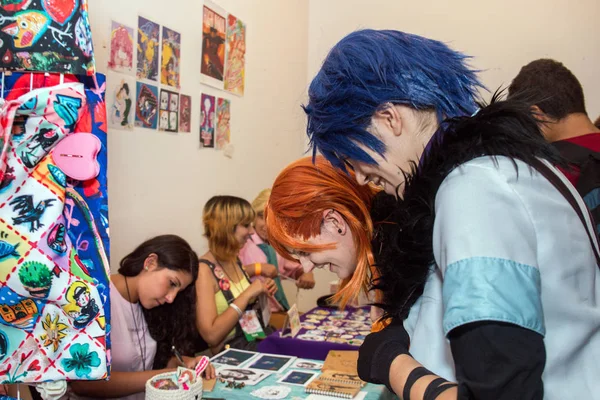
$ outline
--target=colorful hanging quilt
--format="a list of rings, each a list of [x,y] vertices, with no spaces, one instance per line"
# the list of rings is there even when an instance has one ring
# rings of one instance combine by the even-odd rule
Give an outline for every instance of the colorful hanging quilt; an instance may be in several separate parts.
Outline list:
[[[66,75],[62,84],[58,75],[15,73],[5,77],[0,93],[0,143],[3,151],[0,160],[0,383],[101,379],[108,377],[110,361],[110,332],[108,214],[106,181],[106,113],[104,99],[104,76],[97,75],[99,88],[91,77]],[[73,180],[71,170],[56,161],[62,157],[71,158],[77,165],[76,171],[85,171],[90,166],[100,171],[96,177],[83,181]]]
[[[95,72],[95,65],[90,27],[89,22],[87,0],[0,0],[0,69],[20,70],[91,75]]]

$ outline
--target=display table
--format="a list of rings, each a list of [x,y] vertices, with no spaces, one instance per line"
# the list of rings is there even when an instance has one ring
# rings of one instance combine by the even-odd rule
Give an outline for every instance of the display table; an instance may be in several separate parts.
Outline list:
[[[347,307],[344,311],[333,310],[324,308],[316,307],[300,317],[302,328],[295,338],[287,337],[281,337],[281,331],[276,331],[260,342],[257,349],[261,352],[266,353],[287,355],[318,360],[324,360],[330,350],[357,350],[370,332],[371,326],[368,307],[360,308]]]

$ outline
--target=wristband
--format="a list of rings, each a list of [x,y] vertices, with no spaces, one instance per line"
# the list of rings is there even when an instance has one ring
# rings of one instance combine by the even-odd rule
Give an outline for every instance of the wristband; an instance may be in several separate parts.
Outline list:
[[[254,275],[256,276],[260,276],[261,274],[261,267],[262,267],[261,263],[255,263],[254,266],[255,267],[254,271]]]
[[[236,305],[233,303],[232,303],[228,306],[234,309],[237,313],[239,318],[240,317],[241,318],[243,314],[242,310]]]

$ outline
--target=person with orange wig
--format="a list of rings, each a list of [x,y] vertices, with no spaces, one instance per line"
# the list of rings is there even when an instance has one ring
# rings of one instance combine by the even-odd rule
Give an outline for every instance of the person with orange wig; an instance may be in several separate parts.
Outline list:
[[[370,215],[370,208],[377,190],[369,186],[360,186],[353,177],[352,172],[344,173],[336,169],[320,155],[313,160],[311,156],[300,159],[292,163],[283,170],[275,180],[269,200],[265,210],[267,229],[271,243],[275,250],[284,257],[298,260],[306,273],[313,269],[327,267],[341,279],[340,289],[332,299],[343,307],[349,302],[357,301],[361,291],[367,293],[372,279],[376,276],[371,248],[373,225]]]

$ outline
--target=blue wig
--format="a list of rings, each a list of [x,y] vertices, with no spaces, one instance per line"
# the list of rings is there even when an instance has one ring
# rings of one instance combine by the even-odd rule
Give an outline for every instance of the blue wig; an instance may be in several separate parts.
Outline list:
[[[483,87],[477,79],[475,70],[469,68],[466,63],[467,56],[451,49],[441,42],[414,35],[392,30],[361,30],[349,34],[333,47],[309,88],[309,104],[303,107],[308,117],[307,132],[314,155],[318,149],[334,166],[345,170],[344,159],[350,159],[371,164],[376,162],[357,145],[362,144],[383,156],[385,145],[366,130],[375,112],[387,103],[407,105],[417,110],[435,110],[440,123],[442,119],[473,114],[477,108],[477,87]]]

